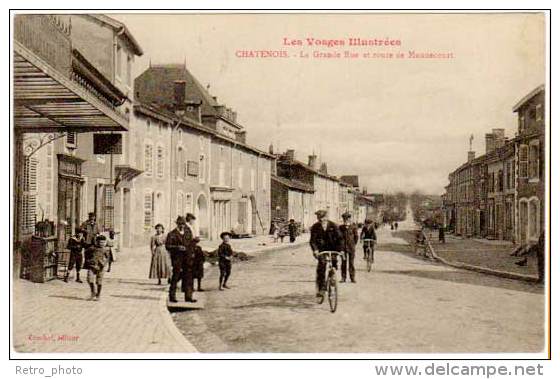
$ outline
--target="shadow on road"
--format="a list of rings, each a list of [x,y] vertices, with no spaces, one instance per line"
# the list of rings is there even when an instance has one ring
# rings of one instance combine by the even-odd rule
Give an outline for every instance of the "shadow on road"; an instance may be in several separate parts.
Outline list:
[[[234,309],[238,309],[261,308],[270,307],[291,308],[308,309],[313,307],[316,305],[315,296],[313,295],[306,295],[295,293],[288,294],[274,297],[268,297],[260,299],[258,301],[243,305],[235,306],[231,307]]]
[[[59,298],[64,299],[71,300],[88,301],[88,298],[84,296],[84,297],[73,296],[55,295],[49,295],[49,297],[55,298]]]
[[[444,271],[438,270],[376,270],[376,272],[392,275],[405,275],[428,279],[437,280],[474,285],[506,289],[516,291],[539,294],[543,294],[543,287],[539,285],[527,283],[509,279],[494,277],[487,275],[461,270]]]
[[[109,295],[112,297],[127,299],[142,300],[147,300],[158,301],[160,300],[159,297],[142,296],[134,295]]]

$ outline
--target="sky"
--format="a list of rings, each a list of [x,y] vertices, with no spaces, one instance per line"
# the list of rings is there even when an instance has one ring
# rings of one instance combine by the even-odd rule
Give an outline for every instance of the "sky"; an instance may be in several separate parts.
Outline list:
[[[308,155],[315,152],[333,175],[360,175],[360,185],[371,192],[418,191],[431,194],[441,194],[447,182],[448,173],[466,161],[470,135],[474,135],[473,148],[477,156],[484,153],[484,135],[493,128],[505,128],[507,136],[513,137],[517,124],[512,108],[526,94],[545,81],[545,34],[544,17],[540,14],[474,14],[194,14],[115,14],[111,16],[125,23],[144,50],[144,55],[136,58],[134,68],[136,77],[152,64],[184,63],[221,103],[237,111],[239,121],[247,131],[249,143],[266,151],[271,142],[277,151],[295,150],[297,159],[307,161]],[[356,38],[400,41],[400,45],[348,47],[348,38]],[[242,51],[284,51],[288,58],[239,58]],[[412,51],[452,54],[452,58],[412,59],[407,56]],[[314,53],[343,53],[345,51],[357,52],[360,58],[313,58]],[[316,40],[344,40],[345,46],[308,45],[307,37]],[[372,53],[404,53],[404,59],[371,58]],[[302,45],[285,45],[284,40],[301,40]],[[302,53],[311,57],[300,58]]]

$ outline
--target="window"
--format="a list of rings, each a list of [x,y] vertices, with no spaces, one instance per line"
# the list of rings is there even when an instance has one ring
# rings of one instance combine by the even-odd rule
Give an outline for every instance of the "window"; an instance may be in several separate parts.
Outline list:
[[[537,140],[536,143],[532,143],[529,147],[529,177],[532,179],[538,179],[540,175],[539,174],[539,144]]]
[[[180,145],[177,149],[177,151],[175,159],[175,175],[176,179],[182,179],[181,176],[181,163],[183,162],[184,156],[184,151],[183,149]]]
[[[117,45],[116,56],[116,76],[120,78],[122,78],[122,47]]]
[[[488,192],[494,192],[494,173],[490,173],[488,177]]]
[[[206,180],[206,162],[204,154],[200,154],[199,159],[199,181],[200,183],[204,183]]]
[[[238,167],[238,186],[241,190],[243,187],[243,167],[239,166],[241,167]]]
[[[520,145],[519,150],[519,177],[522,178],[527,178],[528,176],[528,146],[526,145]]]
[[[519,119],[519,130],[522,131],[525,129],[525,118],[524,116],[520,116]]]
[[[501,170],[498,171],[497,184],[498,192],[503,192],[504,188],[503,183],[503,177],[504,179],[503,171]]]
[[[153,220],[153,215],[154,211],[153,206],[153,193],[150,191],[146,191],[144,197],[144,228],[148,230],[152,228]]]
[[[22,216],[22,232],[26,233],[30,233],[34,231],[36,220],[37,196],[37,181],[38,159],[31,157],[26,157],[24,163],[23,193]]]
[[[225,162],[221,161],[222,162],[219,162],[218,182],[218,183],[220,186],[224,186],[225,184]]]
[[[543,109],[542,104],[537,104],[536,107],[536,119],[537,121],[541,121],[542,120],[544,116],[543,113]]]
[[[158,144],[157,151],[157,156],[156,171],[157,175],[159,178],[163,178],[164,174],[164,151],[163,146],[159,145]]]
[[[527,241],[528,218],[528,205],[527,201],[520,201],[520,233],[521,241],[522,243]]]
[[[147,176],[152,176],[153,172],[153,147],[150,143],[145,145],[144,156],[144,170]]]
[[[77,144],[77,137],[76,132],[67,132],[66,135],[66,146],[70,148],[75,148]]]
[[[102,224],[105,230],[109,229],[113,229],[114,213],[114,189],[112,185],[103,185],[102,202]]]
[[[184,196],[182,192],[178,190],[177,195],[177,207],[176,211],[177,215],[184,215],[185,204],[184,203]]]
[[[131,80],[132,72],[131,74],[132,66],[132,56],[127,54],[126,71],[126,84],[129,86],[131,86],[132,81]]]
[[[185,196],[185,209],[184,207],[185,213],[192,213],[193,211],[193,197],[192,193],[186,193]]]
[[[255,170],[253,169],[251,169],[250,176],[250,189],[251,191],[255,191],[256,181],[255,174]]]
[[[539,211],[540,210],[539,203],[538,199],[533,199],[529,204],[529,238],[534,240],[539,238]]]

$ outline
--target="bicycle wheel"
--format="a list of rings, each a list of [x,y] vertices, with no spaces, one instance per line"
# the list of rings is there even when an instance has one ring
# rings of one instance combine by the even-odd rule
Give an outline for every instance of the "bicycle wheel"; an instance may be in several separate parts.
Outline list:
[[[327,291],[330,309],[333,314],[336,311],[337,307],[337,295],[338,297],[337,288],[337,283],[336,276],[334,270],[329,273],[329,278],[327,282]]]

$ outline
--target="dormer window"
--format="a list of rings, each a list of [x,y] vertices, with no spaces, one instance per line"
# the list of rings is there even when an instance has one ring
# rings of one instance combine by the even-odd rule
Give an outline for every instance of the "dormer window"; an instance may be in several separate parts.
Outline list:
[[[542,120],[544,115],[543,114],[543,109],[542,104],[537,104],[535,108],[536,112],[536,121],[540,121]]]

